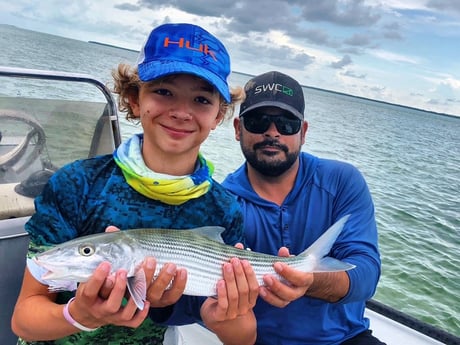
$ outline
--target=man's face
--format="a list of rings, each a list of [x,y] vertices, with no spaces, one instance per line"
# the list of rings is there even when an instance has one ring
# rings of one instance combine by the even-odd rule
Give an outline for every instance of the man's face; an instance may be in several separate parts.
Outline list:
[[[301,147],[305,141],[305,134],[308,126],[306,122],[298,119],[293,115],[286,111],[276,107],[262,107],[250,112],[235,120],[234,124],[236,133],[236,139],[240,141],[242,151],[249,165],[261,174],[268,176],[276,177],[281,175],[289,169],[296,161],[301,151]]]

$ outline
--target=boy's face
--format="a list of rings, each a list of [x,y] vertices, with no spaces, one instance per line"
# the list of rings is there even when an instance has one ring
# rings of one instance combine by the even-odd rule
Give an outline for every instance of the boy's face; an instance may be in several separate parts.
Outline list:
[[[198,77],[186,74],[178,74],[160,80],[142,84],[139,93],[138,99],[129,99],[134,115],[139,117],[144,131],[144,143],[143,152],[158,155],[174,155],[193,154],[195,158],[201,144],[208,136],[211,130],[215,129],[224,116],[219,112],[221,99],[219,94],[209,83]]]

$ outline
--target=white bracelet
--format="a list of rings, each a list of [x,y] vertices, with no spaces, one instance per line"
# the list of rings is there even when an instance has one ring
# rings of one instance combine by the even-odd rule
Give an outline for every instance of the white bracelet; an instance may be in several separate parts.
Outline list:
[[[72,297],[67,303],[64,308],[63,311],[64,318],[72,325],[77,328],[83,331],[89,332],[97,330],[99,328],[89,328],[82,325],[80,323],[73,319],[74,318],[70,315],[69,308],[70,303],[76,298],[74,297]]]

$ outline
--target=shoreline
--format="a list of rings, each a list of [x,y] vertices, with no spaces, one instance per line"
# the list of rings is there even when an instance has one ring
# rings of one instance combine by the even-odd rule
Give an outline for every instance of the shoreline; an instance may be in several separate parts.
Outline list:
[[[386,101],[359,96],[343,92],[326,89],[321,88],[307,85],[303,84],[299,84],[303,87],[309,89],[325,92],[331,93],[344,96],[360,99],[373,102],[377,102],[383,104],[400,107],[412,110],[420,111],[430,113],[436,115],[455,118],[460,119],[460,115],[456,115],[452,114],[438,112],[415,107]],[[255,75],[250,74],[236,71],[231,71],[233,72],[253,78]]]

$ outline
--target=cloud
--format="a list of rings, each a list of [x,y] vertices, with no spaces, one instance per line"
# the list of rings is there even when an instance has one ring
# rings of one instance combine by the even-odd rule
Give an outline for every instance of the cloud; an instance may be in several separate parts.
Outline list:
[[[323,21],[346,26],[367,26],[372,25],[379,21],[381,16],[378,12],[378,7],[365,5],[364,0],[332,1],[305,0],[301,2],[302,14],[305,19],[313,22],[318,21]]]
[[[344,67],[353,63],[352,60],[349,55],[344,55],[342,59],[336,62],[331,63],[330,66],[331,67],[335,69],[341,69]]]
[[[378,49],[374,49],[368,52],[370,53],[370,54],[381,59],[393,62],[400,62],[412,64],[419,64],[419,58],[400,54]]]
[[[264,64],[269,64],[283,68],[291,68],[300,70],[311,64],[315,61],[315,57],[312,56],[292,46],[289,46],[287,42],[284,44],[274,44],[273,40],[260,38],[255,39],[256,35],[249,38],[244,38],[238,44],[245,47],[244,52],[240,52],[240,54],[244,54],[245,58],[250,61],[257,61],[257,64],[263,63]],[[273,39],[277,36],[273,34],[269,37]]]
[[[369,36],[370,35],[358,33],[356,34],[355,34],[351,37],[350,38],[345,40],[344,43],[345,43],[352,46],[367,46],[371,44],[373,42],[372,41]]]
[[[366,77],[366,75],[364,74],[356,74],[355,72],[348,70],[341,74],[344,76],[345,76],[358,79],[365,79]]]
[[[452,11],[458,14],[460,14],[460,3],[459,1],[451,0],[430,0],[425,5],[429,8],[433,8],[438,10],[451,12]]]
[[[346,92],[357,89],[363,96],[372,97],[371,84],[384,85],[384,96],[405,95],[397,101],[418,104],[423,98],[409,94],[414,89],[424,95],[423,99],[450,100],[449,104],[453,104],[451,113],[460,113],[460,106],[454,101],[460,99],[458,76],[452,76],[459,68],[455,48],[460,38],[460,1],[443,0],[259,0],[230,2],[222,0],[101,0],[97,1],[85,0],[64,4],[59,0],[17,0],[3,4],[0,13],[0,22],[81,40],[94,40],[133,49],[139,49],[147,34],[153,27],[166,22],[193,22],[212,32],[224,42],[232,57],[232,69],[251,74],[277,69],[304,79],[308,77],[309,85],[322,88],[331,88]],[[443,86],[433,93],[441,82],[451,87],[451,91]],[[353,63],[360,66],[358,71],[350,68]],[[353,90],[352,84],[360,85]]]
[[[114,8],[125,11],[130,11],[137,12],[141,10],[141,7],[137,5],[135,5],[128,3],[121,3],[123,4],[118,4],[114,5]]]

